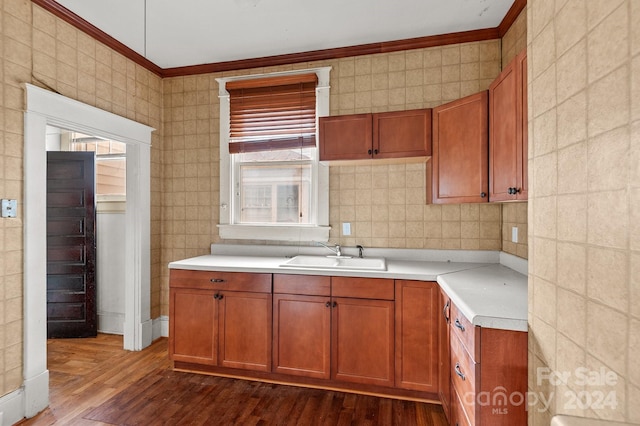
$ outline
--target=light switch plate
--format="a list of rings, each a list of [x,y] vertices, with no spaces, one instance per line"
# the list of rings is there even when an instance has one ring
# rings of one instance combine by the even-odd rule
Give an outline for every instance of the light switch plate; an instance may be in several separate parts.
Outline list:
[[[342,231],[343,236],[347,236],[351,235],[351,227],[350,223],[346,222],[347,223],[342,223],[343,233]]]
[[[512,242],[514,243],[518,243],[518,228],[514,226],[513,228],[512,226]]]
[[[1,214],[3,218],[15,218],[16,216],[17,204],[17,200],[14,200],[2,199],[1,204]]]

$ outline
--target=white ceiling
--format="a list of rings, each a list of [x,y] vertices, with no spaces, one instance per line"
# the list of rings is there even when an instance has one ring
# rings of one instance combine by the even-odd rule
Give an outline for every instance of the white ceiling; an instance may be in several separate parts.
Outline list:
[[[167,68],[214,63],[390,41],[479,29],[497,27],[515,0],[213,0],[56,0],[62,5],[160,67]]]

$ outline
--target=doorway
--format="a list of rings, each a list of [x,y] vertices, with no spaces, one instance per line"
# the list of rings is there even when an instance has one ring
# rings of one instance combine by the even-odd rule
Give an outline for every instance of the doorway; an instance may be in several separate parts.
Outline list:
[[[47,151],[47,338],[73,338],[96,337],[98,329],[96,295],[97,291],[96,270],[96,213],[95,190],[96,162],[95,152]]]
[[[24,234],[24,392],[26,417],[30,417],[47,406],[49,382],[46,359],[46,218],[43,213],[46,209],[46,125],[55,126],[122,142],[127,145],[127,193],[131,195],[126,201],[125,250],[126,261],[124,349],[140,350],[149,345],[153,337],[153,329],[150,317],[150,145],[153,128],[62,96],[29,84],[25,84],[26,100],[24,143],[24,201],[23,212]]]

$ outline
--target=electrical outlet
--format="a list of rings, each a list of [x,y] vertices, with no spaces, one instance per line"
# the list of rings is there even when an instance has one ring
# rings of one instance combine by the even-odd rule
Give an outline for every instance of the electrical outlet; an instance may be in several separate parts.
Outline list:
[[[514,227],[516,226],[512,227],[512,242],[514,243],[518,243],[518,227]]]
[[[342,231],[343,236],[347,236],[351,235],[351,224],[347,222],[343,223],[342,224]]]

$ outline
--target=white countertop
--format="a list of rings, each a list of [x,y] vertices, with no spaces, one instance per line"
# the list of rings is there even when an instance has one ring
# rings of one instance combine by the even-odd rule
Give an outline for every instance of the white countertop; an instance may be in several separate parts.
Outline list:
[[[435,261],[421,260],[424,256],[415,256],[410,260],[404,260],[387,257],[387,271],[368,271],[312,269],[302,269],[279,266],[290,258],[277,255],[277,249],[273,256],[240,255],[236,254],[219,254],[205,255],[169,263],[170,269],[208,270],[236,272],[273,273],[307,275],[348,276],[429,281],[437,281],[442,288],[472,324],[485,327],[519,331],[527,331],[527,277],[524,275],[498,263],[485,262],[487,254],[480,254],[479,258],[472,253],[466,257],[476,261],[470,262],[439,260]],[[450,255],[449,257],[460,259],[460,256]],[[485,261],[477,262],[478,258]]]

